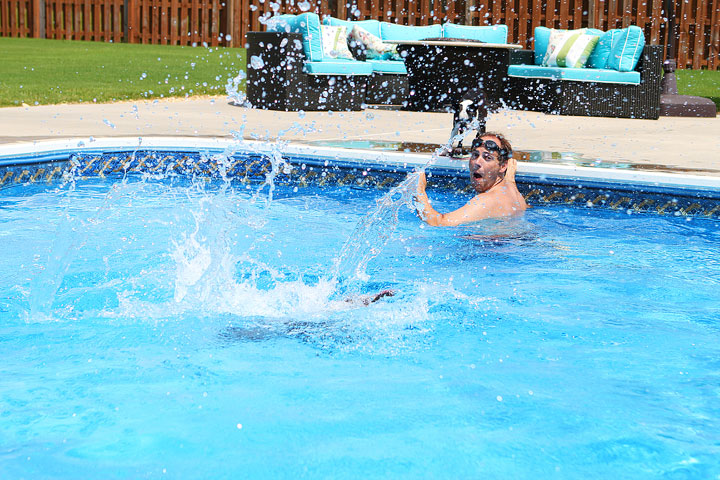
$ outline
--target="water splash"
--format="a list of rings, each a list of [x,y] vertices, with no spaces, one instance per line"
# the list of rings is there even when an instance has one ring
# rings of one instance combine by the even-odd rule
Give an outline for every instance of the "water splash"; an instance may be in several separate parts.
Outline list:
[[[399,221],[398,216],[402,207],[406,207],[412,211],[417,211],[419,207],[415,202],[414,195],[418,187],[419,175],[438,160],[439,156],[450,152],[454,143],[463,138],[464,134],[459,133],[449,139],[445,145],[437,149],[426,163],[415,171],[410,173],[400,184],[393,188],[378,201],[376,206],[365,216],[359,222],[341,250],[336,260],[335,277],[345,279],[364,282],[369,280],[366,270],[370,261],[379,255],[396,229]],[[469,125],[468,129],[477,129],[479,125],[478,119],[474,119]]]
[[[364,282],[369,280],[366,270],[369,262],[379,255],[395,230],[399,221],[399,212],[402,207],[407,207],[414,211],[413,196],[418,184],[420,171],[424,169],[409,174],[406,179],[392,189],[380,199],[372,210],[360,220],[353,232],[343,246],[336,261],[335,278],[344,278]]]
[[[237,76],[233,78],[228,78],[226,86],[226,93],[230,101],[235,105],[249,107],[250,105],[247,99],[247,95],[240,89],[242,84],[246,77],[245,72],[241,70]]]

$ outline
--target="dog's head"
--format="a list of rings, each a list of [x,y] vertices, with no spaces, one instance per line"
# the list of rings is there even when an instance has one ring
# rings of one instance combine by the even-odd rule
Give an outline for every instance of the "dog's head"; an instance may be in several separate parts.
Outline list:
[[[457,123],[467,124],[477,118],[482,121],[487,115],[488,111],[487,104],[484,93],[482,91],[473,90],[466,92],[466,93],[461,100],[457,101],[453,106],[455,121]]]
[[[477,111],[477,106],[474,100],[468,99],[463,99],[457,104],[456,115],[456,121],[464,123],[468,123],[476,117]]]

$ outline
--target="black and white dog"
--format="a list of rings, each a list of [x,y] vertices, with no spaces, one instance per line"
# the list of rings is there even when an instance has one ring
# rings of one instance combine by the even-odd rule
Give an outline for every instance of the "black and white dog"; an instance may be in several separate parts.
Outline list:
[[[465,135],[469,130],[474,129],[477,131],[476,137],[482,135],[486,130],[486,121],[488,113],[490,109],[485,95],[483,91],[478,89],[470,89],[457,101],[452,104],[452,110],[454,115],[453,128],[451,135],[451,150],[444,153],[453,157],[462,155],[462,142]]]

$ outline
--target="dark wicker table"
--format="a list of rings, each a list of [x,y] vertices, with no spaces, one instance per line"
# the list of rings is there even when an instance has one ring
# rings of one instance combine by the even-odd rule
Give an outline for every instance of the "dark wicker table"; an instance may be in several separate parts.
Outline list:
[[[489,104],[500,102],[507,87],[507,73],[511,51],[523,48],[519,45],[509,44],[495,44],[456,39],[427,39],[419,41],[405,41],[387,42],[398,44],[398,52],[403,56],[408,73],[409,93],[405,109],[413,111],[433,111],[446,110],[454,101],[458,100],[470,89],[479,89],[483,91]]]

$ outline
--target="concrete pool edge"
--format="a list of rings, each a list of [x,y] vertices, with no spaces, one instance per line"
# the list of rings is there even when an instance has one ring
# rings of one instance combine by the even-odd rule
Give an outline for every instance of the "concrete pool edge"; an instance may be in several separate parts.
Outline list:
[[[350,150],[343,148],[327,147],[290,142],[270,142],[247,140],[240,141],[225,138],[165,137],[108,137],[104,138],[77,138],[19,143],[3,146],[0,150],[0,166],[14,166],[66,161],[74,154],[97,155],[137,151],[179,151],[206,155],[227,154],[265,154],[278,153],[290,156],[311,156],[343,163],[349,168],[376,169],[388,168],[410,170],[426,165],[432,158],[430,154],[363,150]],[[720,196],[720,176],[590,167],[582,166],[519,162],[518,181],[558,181],[566,183],[590,183],[610,189],[628,190],[634,187],[649,187],[661,191],[681,191],[691,194],[695,192],[703,195]],[[465,161],[438,156],[428,168],[429,173],[463,175],[466,170]]]

